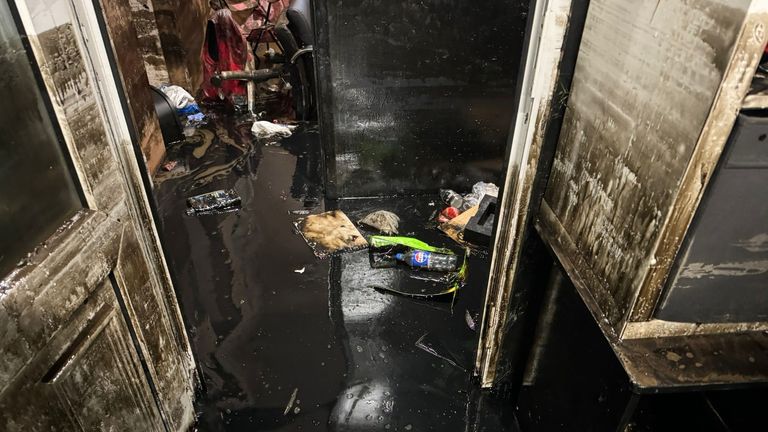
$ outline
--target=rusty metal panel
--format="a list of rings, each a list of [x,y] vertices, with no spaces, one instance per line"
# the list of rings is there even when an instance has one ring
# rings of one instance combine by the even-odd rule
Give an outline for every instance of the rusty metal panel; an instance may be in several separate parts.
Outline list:
[[[662,1],[596,0],[591,3],[559,144],[545,196],[545,204],[557,226],[551,228],[561,236],[568,236],[573,261],[604,316],[613,326],[619,326],[626,318],[649,268],[655,264],[654,250],[710,111],[732,57],[750,4],[750,0],[688,2],[680,0]]]

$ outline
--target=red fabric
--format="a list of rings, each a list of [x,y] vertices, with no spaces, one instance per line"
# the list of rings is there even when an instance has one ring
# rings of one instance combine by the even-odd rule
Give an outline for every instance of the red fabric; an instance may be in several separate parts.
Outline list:
[[[246,37],[251,34],[254,30],[259,29],[264,25],[266,16],[270,1],[266,0],[227,0],[226,3],[234,15],[241,28],[242,33]],[[275,24],[282,13],[290,5],[290,0],[277,0],[272,2],[269,19],[270,23]],[[262,40],[264,42],[271,38],[269,34],[265,33]]]
[[[230,9],[221,9],[214,12],[209,21],[213,23],[215,30],[215,39],[219,54],[218,62],[210,56],[209,44],[210,37],[206,37],[202,55],[204,73],[203,92],[204,99],[211,100],[228,99],[233,95],[246,95],[247,91],[245,81],[225,80],[220,88],[213,86],[210,82],[212,76],[216,73],[222,71],[239,71],[244,70],[250,53],[248,45],[243,36],[240,28],[233,18]]]

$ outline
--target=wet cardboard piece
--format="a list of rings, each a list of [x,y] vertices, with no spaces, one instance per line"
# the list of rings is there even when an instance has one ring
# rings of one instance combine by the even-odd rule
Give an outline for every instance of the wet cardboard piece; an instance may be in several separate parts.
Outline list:
[[[438,228],[459,244],[466,247],[474,247],[463,240],[463,232],[465,227],[472,217],[473,217],[478,213],[479,206],[475,206],[467,210],[455,218],[445,223],[441,224]]]
[[[347,216],[340,209],[300,219],[295,223],[297,229],[318,258],[323,259],[336,254],[364,249],[368,247],[368,242]]]

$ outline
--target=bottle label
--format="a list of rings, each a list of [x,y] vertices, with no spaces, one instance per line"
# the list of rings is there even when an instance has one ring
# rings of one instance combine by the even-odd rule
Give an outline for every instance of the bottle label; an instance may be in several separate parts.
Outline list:
[[[417,251],[413,254],[412,261],[412,266],[417,267],[424,267],[428,265],[431,254],[430,252],[421,251]]]

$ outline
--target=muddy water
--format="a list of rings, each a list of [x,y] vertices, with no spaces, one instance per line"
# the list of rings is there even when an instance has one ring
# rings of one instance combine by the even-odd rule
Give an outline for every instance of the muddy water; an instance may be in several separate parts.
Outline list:
[[[426,283],[410,278],[407,271],[394,269],[374,270],[369,267],[367,252],[363,251],[318,261],[299,235],[293,233],[292,222],[301,216],[290,213],[301,209],[318,213],[336,206],[321,199],[319,135],[313,126],[302,126],[293,136],[278,143],[251,140],[248,124],[221,116],[208,125],[190,142],[170,153],[180,161],[178,169],[162,176],[155,191],[162,219],[162,230],[186,320],[205,386],[198,402],[199,430],[222,431],[370,430],[463,431],[475,424],[481,430],[503,430],[501,413],[490,409],[479,410],[469,377],[476,335],[466,324],[467,311],[477,316],[485,277],[480,270],[452,305],[451,300],[424,301],[390,295],[370,287],[375,284],[403,284]],[[451,245],[426,223],[434,209],[429,198],[401,198],[345,201],[340,207],[355,221],[370,209],[395,210],[403,219],[401,232],[417,235],[427,241]],[[232,213],[194,217],[184,215],[186,196],[232,187],[242,196],[242,210]],[[484,258],[478,258],[475,267],[488,267]]]

